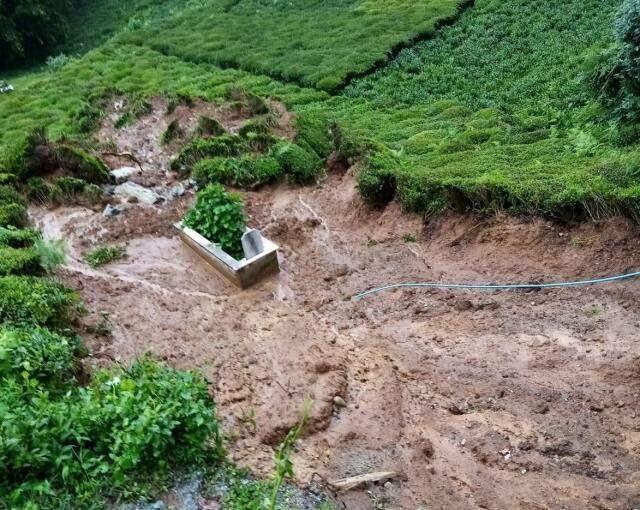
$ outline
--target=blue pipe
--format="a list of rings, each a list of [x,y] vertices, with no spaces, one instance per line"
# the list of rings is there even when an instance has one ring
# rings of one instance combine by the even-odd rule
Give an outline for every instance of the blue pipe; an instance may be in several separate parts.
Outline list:
[[[359,300],[365,297],[385,291],[400,288],[419,288],[424,287],[440,289],[510,290],[517,289],[534,289],[557,288],[571,287],[591,285],[615,282],[633,278],[640,277],[640,271],[606,277],[587,280],[533,284],[466,284],[444,283],[429,282],[419,283],[404,283],[392,284],[368,290],[354,296],[354,300]]]

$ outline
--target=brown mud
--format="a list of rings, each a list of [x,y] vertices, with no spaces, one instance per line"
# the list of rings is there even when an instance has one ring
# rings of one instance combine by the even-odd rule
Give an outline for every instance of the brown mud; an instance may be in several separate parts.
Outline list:
[[[95,323],[108,316],[110,335],[88,335],[92,365],[108,365],[115,360],[127,362],[147,353],[176,367],[200,369],[208,379],[227,433],[232,458],[260,475],[271,474],[274,448],[297,419],[305,397],[314,401],[309,427],[293,458],[297,482],[303,486],[315,478],[328,479],[394,469],[402,476],[386,484],[363,487],[338,496],[347,509],[633,509],[640,505],[640,280],[594,287],[530,292],[486,292],[423,290],[390,291],[356,302],[350,297],[370,287],[403,281],[508,282],[550,281],[617,274],[640,266],[640,230],[623,218],[568,227],[542,221],[499,216],[482,219],[454,215],[428,222],[403,212],[393,203],[381,212],[370,211],[360,203],[351,170],[342,175],[332,173],[319,186],[303,188],[281,186],[243,194],[251,223],[281,246],[281,273],[244,292],[223,281],[179,240],[171,226],[194,200],[193,192],[154,207],[135,203],[115,218],[75,206],[52,210],[32,208],[32,215],[47,237],[64,237],[70,242],[70,259],[62,273],[66,282],[80,291],[90,313],[85,322]],[[94,271],[81,258],[90,247],[106,243],[127,243],[126,259]],[[166,157],[158,154],[145,178],[168,187],[174,178],[166,172]],[[336,395],[344,400],[346,407],[334,404]],[[118,150],[132,149],[119,141]]]

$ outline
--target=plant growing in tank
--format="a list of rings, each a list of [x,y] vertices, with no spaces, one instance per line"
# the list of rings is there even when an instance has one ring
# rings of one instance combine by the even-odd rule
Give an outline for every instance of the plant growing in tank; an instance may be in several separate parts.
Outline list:
[[[219,184],[212,184],[200,191],[195,205],[185,216],[183,223],[211,241],[218,244],[225,252],[236,259],[241,259],[243,255],[241,239],[246,227],[246,221],[241,197],[237,194],[226,192],[223,186]]]

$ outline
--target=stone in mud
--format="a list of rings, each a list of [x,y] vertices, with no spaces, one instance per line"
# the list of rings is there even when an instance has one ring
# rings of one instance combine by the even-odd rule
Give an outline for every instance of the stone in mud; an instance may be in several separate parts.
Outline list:
[[[177,198],[182,197],[186,192],[185,186],[181,183],[178,183],[169,189],[165,194],[165,198],[169,200],[171,200]]]
[[[126,166],[128,167],[123,167],[115,169],[110,172],[111,177],[116,184],[121,184],[129,180],[131,177],[139,172],[138,168]]]
[[[123,209],[119,208],[119,207],[108,204],[105,208],[102,214],[106,217],[113,217],[118,215],[122,213]]]
[[[155,192],[138,184],[131,182],[126,182],[116,187],[114,191],[115,195],[128,199],[133,196],[141,203],[152,205],[157,203],[163,200],[163,198]]]
[[[337,395],[333,398],[333,401],[334,405],[338,408],[343,408],[347,407],[347,403],[346,402],[341,396]]]

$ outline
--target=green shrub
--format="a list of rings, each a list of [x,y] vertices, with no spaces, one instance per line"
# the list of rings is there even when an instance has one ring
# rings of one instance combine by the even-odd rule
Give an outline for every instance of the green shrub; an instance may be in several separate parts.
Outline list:
[[[242,202],[239,195],[232,193],[227,193],[220,184],[211,184],[198,192],[196,204],[187,214],[184,219],[184,224],[197,232],[212,242],[216,243],[228,254],[238,260],[243,258],[243,250],[241,242],[241,238],[244,233],[246,225]]]
[[[394,198],[396,191],[396,176],[397,170],[400,164],[397,158],[389,149],[382,147],[378,147],[372,149],[366,157],[363,168],[358,172],[357,179],[357,185],[360,193],[366,203],[374,207],[384,207]]]
[[[64,176],[57,178],[53,181],[53,186],[59,189],[60,193],[69,198],[73,198],[80,194],[84,191],[86,184],[84,180],[73,177]]]
[[[306,149],[295,143],[279,143],[271,152],[278,162],[283,172],[291,182],[298,184],[308,184],[317,180],[321,175],[323,168],[323,163],[316,153]]]
[[[28,222],[27,211],[24,205],[17,203],[8,203],[4,204],[0,203],[0,227],[5,227],[12,226],[20,228],[27,226]]]
[[[195,165],[192,175],[200,187],[215,183],[247,188],[256,187],[276,181],[282,174],[281,166],[273,156],[260,156],[246,155],[239,158],[214,158],[201,160]]]
[[[42,177],[31,177],[26,184],[26,194],[29,199],[40,203],[44,203],[50,201],[56,193],[47,182]]]
[[[79,339],[74,336],[68,337],[41,327],[30,327],[32,328],[10,329],[0,330],[0,378],[11,376],[22,379],[33,378],[42,382],[65,381],[71,378],[76,368],[75,358],[79,351],[80,345]]]
[[[104,184],[109,182],[109,170],[105,163],[99,158],[91,155],[79,148],[69,145],[62,144],[55,147],[56,160],[59,166],[68,171],[75,177],[93,184]]]
[[[44,270],[50,273],[66,262],[67,245],[63,239],[53,240],[46,240],[40,239],[35,242],[34,248],[39,258],[39,263]]]
[[[270,127],[265,119],[253,119],[245,123],[238,131],[238,135],[245,137],[251,133],[260,134],[267,134],[271,131]]]
[[[9,377],[3,381],[4,391],[0,393],[0,408],[4,409],[0,432],[0,476],[0,498],[12,509],[34,504],[41,508],[94,508],[99,504],[96,498],[145,495],[152,482],[164,482],[173,468],[188,465],[191,470],[204,462],[221,458],[220,435],[214,407],[203,377],[192,372],[180,372],[148,360],[141,360],[128,369],[100,371],[88,386],[71,388],[62,396],[41,390],[35,385],[26,386]]]
[[[331,133],[331,127],[327,118],[321,114],[301,113],[295,119],[294,126],[297,132],[295,142],[305,148],[310,148],[320,158],[324,160],[329,156],[334,149],[334,145]]]
[[[36,274],[41,272],[40,257],[36,249],[32,248],[17,248],[0,246],[0,275],[13,275]]]
[[[246,93],[246,102],[250,115],[260,115],[269,113],[270,109],[268,105],[264,99],[255,94],[248,92],[250,93]]]
[[[100,247],[89,252],[85,257],[85,259],[90,266],[96,268],[110,263],[119,260],[125,256],[127,250],[122,246],[103,246],[105,247]]]
[[[5,185],[0,185],[0,204],[10,204],[14,203],[20,205],[25,206],[26,202],[24,198],[16,189],[11,186]]]
[[[4,172],[0,172],[0,185],[11,185],[16,183],[17,181],[17,177],[15,174],[11,173]]]
[[[198,123],[196,131],[197,135],[204,137],[211,137],[220,136],[226,133],[224,126],[216,119],[210,117],[204,116],[200,116],[198,119]]]
[[[172,169],[181,171],[183,173],[188,173],[196,162],[202,159],[217,157],[231,157],[238,156],[250,150],[247,142],[244,138],[234,135],[223,135],[218,137],[208,138],[198,138],[188,143],[180,152],[178,156],[172,163]]]
[[[78,298],[76,293],[55,282],[45,279],[22,276],[5,276],[0,278],[0,324],[29,325],[38,325],[50,327],[66,327],[77,312]]]
[[[36,241],[40,239],[40,234],[34,230],[18,229],[14,227],[0,227],[0,246],[16,248],[27,248],[33,246]]]

